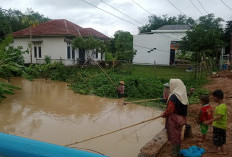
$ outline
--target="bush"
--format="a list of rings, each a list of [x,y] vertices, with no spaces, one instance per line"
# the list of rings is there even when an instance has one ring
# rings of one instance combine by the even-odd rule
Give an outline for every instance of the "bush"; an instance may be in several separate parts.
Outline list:
[[[52,65],[51,63],[49,68],[50,68],[49,72],[50,70],[50,76],[52,80],[65,81],[66,81],[69,75],[71,75],[71,69],[67,67],[65,67],[65,65],[61,62],[54,62]]]
[[[14,94],[14,90],[17,90],[21,88],[2,82],[0,82],[0,103],[2,99],[6,98],[5,95],[13,95]]]
[[[207,77],[205,76],[204,75],[195,77],[194,75],[191,76],[184,79],[183,80],[184,84],[186,85],[187,89],[194,88],[198,88],[207,83],[208,81]]]
[[[44,57],[45,64],[47,64],[51,63],[51,57],[46,55]]]
[[[115,59],[112,54],[113,53],[107,52],[105,54],[105,60],[107,61],[111,61],[115,60]]]
[[[201,97],[199,96],[208,95],[210,92],[208,90],[200,88],[196,89],[194,93],[193,93],[189,99],[189,103],[191,104],[195,104],[200,102],[199,98]]]
[[[163,89],[163,85],[159,79],[158,81],[158,79],[145,76],[142,77],[138,76],[131,76],[127,78],[126,77],[125,83],[126,81],[126,87],[125,94],[130,98],[156,98],[161,96],[162,94]]]
[[[124,80],[125,84],[125,95],[129,98],[152,98],[159,97],[162,95],[163,87],[163,83],[159,80],[156,78],[152,78],[148,76],[130,76],[120,75],[113,73],[108,73],[108,74],[115,83],[120,82],[118,81]],[[82,72],[77,79],[73,79],[70,85],[70,87],[76,91],[77,92],[83,94],[89,94],[90,90],[91,91],[96,95],[104,97],[117,97],[117,93],[115,88],[118,84],[113,84],[106,75],[102,73],[98,73],[93,76],[92,76],[87,72]],[[78,85],[78,84],[82,84],[83,85]],[[84,93],[82,90],[84,90],[85,89]]]

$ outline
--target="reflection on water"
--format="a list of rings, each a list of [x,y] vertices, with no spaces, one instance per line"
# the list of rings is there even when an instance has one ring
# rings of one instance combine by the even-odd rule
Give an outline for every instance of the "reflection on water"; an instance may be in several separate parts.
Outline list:
[[[125,106],[120,103],[115,98],[115,100],[93,96],[85,96],[73,93],[73,91],[69,90],[66,83],[40,79],[34,81],[30,81],[19,78],[13,78],[11,83],[23,89],[15,92],[17,93],[15,95],[7,96],[9,97],[1,102],[0,109],[0,128],[1,132],[17,135],[60,145],[64,145],[95,136],[103,133],[139,122],[150,118],[159,115],[161,112],[152,108],[130,104]],[[157,120],[140,125],[109,135],[83,143],[74,146],[81,148],[91,149],[113,157],[136,157],[141,147],[151,139],[163,128],[162,119]],[[122,105],[107,114],[103,114],[105,113],[113,108],[117,107],[117,105]]]

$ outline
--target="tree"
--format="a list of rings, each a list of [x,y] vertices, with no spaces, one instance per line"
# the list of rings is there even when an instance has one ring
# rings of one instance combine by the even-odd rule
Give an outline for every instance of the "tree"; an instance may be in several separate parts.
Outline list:
[[[195,23],[195,19],[194,21],[191,17],[187,17],[184,15],[178,15],[178,17],[172,16],[174,17],[167,17],[167,15],[160,16],[152,15],[154,16],[149,16],[149,23],[143,26],[138,28],[140,33],[149,32],[152,30],[158,29],[159,28],[164,25],[178,25],[176,24],[188,25],[193,26]]]
[[[49,21],[50,19],[45,17],[37,12],[35,12],[31,9],[27,9],[26,13],[22,13],[21,11],[17,10],[13,10],[11,9],[7,10],[0,8],[0,29],[1,27],[0,34],[0,43],[4,38],[5,36],[13,32],[26,28],[31,26],[30,20],[31,21],[38,21],[38,23],[43,23],[41,22]],[[28,20],[25,20],[26,19]]]
[[[11,30],[10,26],[9,21],[6,16],[6,11],[0,8],[0,29],[1,27],[0,32],[0,42],[1,44],[1,40],[5,37],[5,35],[11,32]]]
[[[227,53],[230,52],[230,44],[231,40],[232,26],[232,21],[227,21],[227,22],[225,30],[225,35],[224,40],[226,44],[226,51]]]
[[[20,51],[22,50],[22,47],[14,48],[11,46],[8,45],[12,42],[13,39],[12,36],[9,36],[1,43],[0,48],[0,77],[6,79],[8,79],[16,73],[22,74],[22,73],[24,66],[24,59],[22,55],[26,52],[24,52]]]
[[[77,48],[87,50],[95,50],[96,53],[99,53],[100,51],[101,54],[105,53],[106,49],[106,47],[104,41],[103,41],[99,39],[97,39],[91,36],[87,36],[89,37],[76,37],[72,42],[72,46],[75,50]]]
[[[114,41],[115,50],[116,56],[118,60],[125,60],[129,62],[132,62],[133,58],[136,53],[136,52],[133,48],[133,37],[130,32],[122,31],[118,30],[120,31],[115,32],[113,41]]]
[[[15,73],[22,74],[25,72],[23,70],[24,68],[23,64],[24,62],[22,54],[25,53],[20,50],[23,48],[19,47],[19,48],[8,47],[9,45],[12,41],[12,36],[8,36],[0,45],[0,77],[8,80],[9,82],[9,78],[15,74]],[[2,98],[5,98],[4,94],[13,94],[13,91],[16,89],[20,89],[12,85],[4,83],[5,82],[0,82],[0,102]]]
[[[206,58],[212,58],[216,57],[218,62],[218,59],[220,50],[225,44],[223,40],[223,31],[221,23],[224,20],[220,18],[215,18],[213,14],[209,14],[205,16],[201,16],[197,22],[198,23],[194,25],[191,30],[187,31],[187,33],[180,43],[180,47],[179,48],[183,53],[186,52],[192,52],[194,57],[193,57],[196,63],[201,63],[202,61],[206,61]]]

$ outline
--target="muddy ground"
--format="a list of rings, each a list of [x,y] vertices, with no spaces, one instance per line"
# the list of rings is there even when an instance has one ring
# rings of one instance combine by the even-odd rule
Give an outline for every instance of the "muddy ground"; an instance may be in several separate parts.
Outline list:
[[[211,94],[214,90],[218,89],[222,89],[224,93],[224,101],[227,105],[228,109],[228,117],[227,138],[226,147],[227,151],[227,155],[219,155],[215,153],[211,153],[207,152],[212,146],[212,126],[210,126],[207,136],[207,140],[203,142],[199,142],[199,138],[196,137],[200,134],[200,131],[199,126],[197,122],[197,121],[201,105],[199,104],[190,105],[188,109],[188,112],[187,123],[191,125],[192,127],[193,136],[190,138],[186,138],[181,144],[181,148],[187,148],[194,145],[204,148],[206,152],[207,153],[203,154],[203,157],[217,157],[228,156],[228,157],[232,156],[232,118],[231,114],[232,110],[232,72],[226,71],[222,71],[219,73],[219,77],[215,78],[211,78],[210,77],[211,81],[208,85],[205,86],[206,89],[210,90]],[[159,155],[159,157],[166,157],[170,156],[170,146],[167,144],[168,145],[164,146]],[[214,108],[216,104],[213,99],[212,94],[210,96],[210,103],[214,110]]]

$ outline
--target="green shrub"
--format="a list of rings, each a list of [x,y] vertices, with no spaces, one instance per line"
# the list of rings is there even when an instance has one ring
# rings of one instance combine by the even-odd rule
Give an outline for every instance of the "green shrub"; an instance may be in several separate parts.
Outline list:
[[[44,57],[45,64],[47,64],[51,63],[51,57],[46,55]]]
[[[196,76],[192,75],[189,77],[185,77],[187,78],[183,79],[184,84],[186,85],[187,89],[192,88],[198,88],[207,83],[208,83],[208,80],[206,76],[205,75],[194,77]]]
[[[61,62],[55,62],[52,64],[50,64],[50,76],[52,80],[65,81],[66,81],[69,75],[71,75],[70,71],[72,70],[68,67],[64,67],[66,66]]]
[[[126,87],[125,94],[130,98],[156,98],[161,96],[162,95],[163,87],[162,83],[158,79],[145,76],[129,76],[131,77],[127,77],[125,81],[126,83]]]
[[[111,61],[115,60],[115,59],[112,54],[113,53],[107,52],[105,54],[105,60],[107,61]]]
[[[0,82],[0,103],[2,99],[6,98],[5,94],[6,95],[13,95],[14,94],[14,90],[17,90],[21,88],[2,82]]]
[[[194,93],[193,93],[189,99],[189,103],[191,104],[195,104],[200,102],[199,98],[204,95],[209,95],[210,92],[208,91],[210,90],[199,88],[197,89],[196,89]]]

